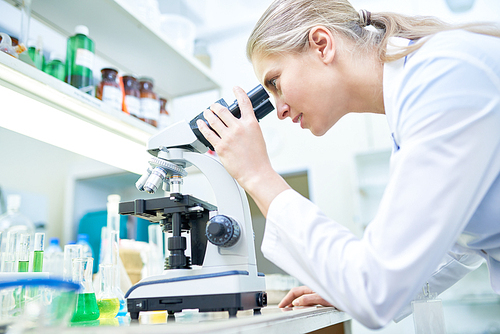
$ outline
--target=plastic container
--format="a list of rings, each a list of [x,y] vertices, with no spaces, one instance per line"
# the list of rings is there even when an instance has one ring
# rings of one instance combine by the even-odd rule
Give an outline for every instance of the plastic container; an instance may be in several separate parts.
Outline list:
[[[52,52],[50,56],[50,58],[49,62],[45,65],[44,70],[44,72],[62,81],[65,81],[66,75],[66,71],[65,66],[62,55],[56,52]]]
[[[55,277],[62,278],[63,276],[63,266],[60,265],[64,260],[64,254],[60,246],[58,238],[51,238],[49,245],[44,251],[44,260],[43,271],[48,272],[51,277]]]
[[[113,68],[102,68],[101,71],[101,81],[99,85],[97,90],[96,97],[112,107],[118,110],[122,110],[122,102],[123,98],[122,91],[119,84],[118,77],[118,71]]]
[[[94,95],[93,76],[92,70],[94,65],[94,42],[88,37],[89,33],[89,29],[86,26],[80,25],[75,27],[75,35],[69,38],[67,44],[66,69],[66,82],[90,95]]]
[[[12,40],[10,36],[4,33],[0,33],[1,40],[0,43],[0,51],[4,52],[16,58],[18,58],[18,54],[12,44]]]
[[[160,102],[157,95],[153,90],[154,84],[153,79],[146,77],[140,77],[139,80],[140,98],[141,114],[145,122],[152,125],[156,127],[158,122],[160,111]]]
[[[76,244],[82,246],[82,257],[89,257],[94,258],[94,254],[91,246],[89,242],[89,236],[86,234],[78,234]]]
[[[139,84],[136,78],[132,75],[125,75],[121,78],[123,85],[124,92],[123,107],[123,111],[129,114],[142,120],[144,119],[141,114],[140,103],[140,97]]]
[[[171,125],[171,120],[170,115],[167,109],[167,100],[164,98],[160,98],[160,113],[158,123],[158,127],[159,129],[163,129]]]
[[[0,319],[5,328],[1,328],[8,333],[23,333],[41,327],[55,327],[68,325],[73,312],[76,299],[76,293],[79,289],[79,285],[73,283],[55,279],[35,279],[31,278],[12,281],[0,282]],[[32,288],[39,292],[33,296],[25,294],[23,304],[16,304],[14,295],[20,291],[26,291]]]

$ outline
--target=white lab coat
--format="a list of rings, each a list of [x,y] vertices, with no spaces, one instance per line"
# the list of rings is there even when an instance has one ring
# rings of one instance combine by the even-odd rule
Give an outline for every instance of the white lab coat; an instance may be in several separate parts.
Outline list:
[[[363,238],[359,239],[343,226],[325,216],[318,207],[292,190],[285,191],[275,198],[269,207],[262,249],[267,258],[367,327],[380,328],[393,319],[400,319],[409,313],[408,305],[427,281],[432,292],[442,292],[486,260],[489,267],[492,288],[500,294],[500,57],[500,39],[461,31],[437,33],[412,55],[384,66],[384,106],[394,142],[389,181],[375,217],[366,229]],[[394,38],[390,43],[407,45],[408,40]]]

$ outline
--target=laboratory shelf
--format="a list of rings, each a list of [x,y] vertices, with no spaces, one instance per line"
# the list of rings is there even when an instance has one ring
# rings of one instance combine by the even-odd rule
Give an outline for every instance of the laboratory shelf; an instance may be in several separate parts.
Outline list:
[[[151,22],[142,22],[137,13],[128,10],[123,0],[92,0],[78,1],[56,0],[32,1],[32,17],[40,21],[64,36],[72,36],[76,25],[86,25],[90,32],[89,37],[94,40],[95,44],[96,55],[108,61],[124,71],[141,76],[148,76],[155,79],[155,91],[168,99],[215,89],[220,89],[221,85],[215,79],[209,69],[193,56],[182,52],[170,43]],[[20,7],[22,0],[7,0]]]
[[[148,157],[145,146],[149,137],[158,132],[156,128],[137,119],[119,110],[114,109],[101,101],[19,60],[0,51],[0,127],[8,129],[81,155],[136,173],[142,173]]]

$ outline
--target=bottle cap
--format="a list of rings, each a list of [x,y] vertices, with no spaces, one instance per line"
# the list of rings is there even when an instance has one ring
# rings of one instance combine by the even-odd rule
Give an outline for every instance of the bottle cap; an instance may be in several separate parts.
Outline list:
[[[50,241],[50,245],[59,245],[59,238],[51,238]]]
[[[50,61],[55,60],[60,60],[62,63],[64,60],[64,58],[61,53],[60,53],[56,51],[52,51],[50,54]]]
[[[154,80],[150,77],[142,76],[143,77],[139,77],[138,80],[140,82],[151,82],[149,83],[154,84]]]
[[[110,202],[115,203],[120,202],[121,198],[120,195],[114,194],[112,194],[107,197],[108,202]]]
[[[79,25],[75,27],[75,34],[82,34],[86,36],[90,35],[89,34],[89,30],[87,26],[81,25]]]
[[[8,195],[7,198],[7,208],[11,210],[19,210],[21,202],[21,196],[19,195]]]
[[[88,234],[78,234],[77,239],[79,241],[83,240],[88,241],[89,239],[89,238]]]

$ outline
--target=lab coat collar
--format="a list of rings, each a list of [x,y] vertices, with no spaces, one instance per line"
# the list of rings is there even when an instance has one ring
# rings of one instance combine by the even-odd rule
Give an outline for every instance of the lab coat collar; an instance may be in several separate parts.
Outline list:
[[[394,134],[396,118],[394,114],[395,110],[395,98],[397,90],[402,80],[403,72],[407,57],[404,57],[397,60],[390,62],[384,64],[383,77],[383,94],[385,114],[386,114],[388,123],[391,130],[394,142],[394,152],[399,149],[398,141]],[[393,37],[389,39],[387,47],[387,55],[395,54],[402,51],[402,48],[407,46],[410,44],[411,40],[405,38]]]

